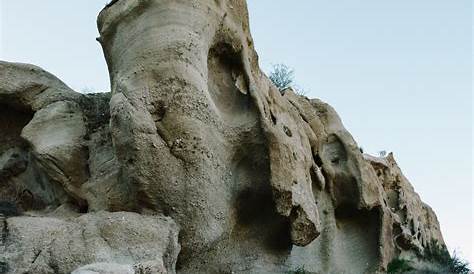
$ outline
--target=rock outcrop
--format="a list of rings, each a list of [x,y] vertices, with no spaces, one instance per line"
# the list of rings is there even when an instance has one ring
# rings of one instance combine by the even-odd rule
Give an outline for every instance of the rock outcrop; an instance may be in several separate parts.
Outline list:
[[[153,0],[118,0],[107,5],[98,17],[99,41],[103,47],[110,73],[112,93],[89,95],[76,93],[54,76],[33,65],[0,62],[0,205],[2,238],[0,273],[201,273],[282,273],[302,266],[313,273],[375,273],[384,270],[392,259],[401,255],[423,256],[424,249],[434,242],[444,245],[435,213],[422,202],[398,167],[393,157],[378,158],[363,154],[333,108],[319,100],[296,95],[291,89],[280,92],[260,70],[249,29],[247,8],[244,0],[163,1]]]
[[[153,273],[163,273],[172,272],[179,252],[178,231],[176,224],[168,217],[143,216],[135,213],[126,213],[122,212],[112,213],[99,212],[80,216],[54,217],[43,216],[19,217],[8,218],[6,224],[9,233],[4,250],[6,260],[14,273],[92,273],[85,270],[98,272],[107,271],[111,273],[135,273],[142,269],[153,269]],[[113,265],[124,270],[112,269]]]

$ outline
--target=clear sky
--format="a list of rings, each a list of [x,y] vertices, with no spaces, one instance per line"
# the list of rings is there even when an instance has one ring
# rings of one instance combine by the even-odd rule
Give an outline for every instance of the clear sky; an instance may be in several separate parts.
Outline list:
[[[376,154],[380,150],[393,151],[403,170],[425,202],[432,206],[437,214],[449,248],[458,250],[462,256],[474,262],[472,250],[473,232],[472,145],[473,130],[472,105],[472,0],[363,0],[343,0],[333,1],[311,0],[286,1],[280,0],[249,0],[252,30],[262,66],[267,72],[271,64],[284,63],[295,69],[297,83],[306,89],[308,97],[317,97],[333,105],[341,116],[345,124],[365,151]],[[41,66],[56,75],[77,91],[86,90],[109,91],[108,74],[101,50],[95,39],[97,35],[95,21],[98,13],[107,1],[21,0],[0,0],[0,59],[32,63]]]

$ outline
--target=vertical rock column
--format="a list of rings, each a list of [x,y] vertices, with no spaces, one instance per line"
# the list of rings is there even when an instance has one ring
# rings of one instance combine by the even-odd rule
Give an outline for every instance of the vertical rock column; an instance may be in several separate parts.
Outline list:
[[[111,102],[111,129],[114,146],[121,168],[120,183],[128,187],[130,200],[124,201],[123,210],[157,211],[173,217],[182,226],[183,253],[205,249],[229,228],[231,213],[231,186],[230,170],[236,139],[243,132],[251,133],[258,120],[249,96],[245,94],[247,77],[242,73],[238,44],[222,44],[216,43],[218,30],[226,21],[228,6],[215,1],[144,1],[120,0],[106,7],[99,16],[98,23],[100,38],[109,68],[113,95]],[[215,83],[210,81],[217,75],[208,75],[208,62],[223,75],[215,79],[235,80],[240,86],[229,85],[228,81]],[[209,90],[209,85],[218,90],[213,93]]]
[[[310,144],[304,127],[300,127],[300,117],[297,111],[286,112],[292,107],[260,71],[249,30],[247,6],[244,0],[223,1],[153,0],[120,0],[111,2],[99,15],[98,24],[100,35],[99,40],[103,47],[110,74],[113,96],[110,104],[112,138],[121,169],[120,183],[128,187],[130,200],[124,202],[124,209],[140,211],[149,210],[162,212],[173,217],[182,227],[183,254],[207,248],[225,233],[230,231],[235,219],[233,211],[232,200],[243,188],[233,167],[252,167],[254,162],[242,163],[243,160],[266,162],[257,176],[268,174],[266,182],[271,188],[277,212],[287,220],[291,227],[291,242],[298,245],[307,245],[319,235],[319,218],[311,187],[310,171],[313,164]],[[239,172],[249,174],[248,170]]]

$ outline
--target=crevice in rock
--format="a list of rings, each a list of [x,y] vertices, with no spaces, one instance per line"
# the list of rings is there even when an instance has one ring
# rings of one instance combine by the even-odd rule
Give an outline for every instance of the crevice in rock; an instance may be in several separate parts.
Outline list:
[[[283,129],[284,133],[289,137],[291,137],[289,138],[293,137],[293,135],[290,129],[285,125],[284,124]]]
[[[313,158],[316,165],[320,168],[323,166],[323,163],[318,153],[314,154],[313,153]]]
[[[83,113],[85,120],[87,129],[86,138],[90,138],[91,134],[96,132],[102,127],[109,125],[110,115],[110,109],[109,104],[111,97],[111,92],[104,93],[86,94],[80,97],[79,104]]]
[[[277,119],[271,110],[270,109],[270,114],[273,125],[276,125],[277,123]]]
[[[31,265],[35,265],[34,264],[38,258],[41,254],[43,250],[38,251],[34,252],[34,256],[31,262]]]

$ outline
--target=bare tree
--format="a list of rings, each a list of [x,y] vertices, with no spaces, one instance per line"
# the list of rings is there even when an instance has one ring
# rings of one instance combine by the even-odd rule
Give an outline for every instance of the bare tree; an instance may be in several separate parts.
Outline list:
[[[283,64],[278,64],[273,66],[273,70],[270,73],[269,77],[276,87],[281,91],[292,86],[294,82],[294,70]]]
[[[273,83],[279,90],[281,92],[288,88],[292,88],[296,93],[296,94],[304,96],[307,93],[305,89],[294,83],[294,70],[284,64],[277,64],[272,66],[273,68],[269,75],[270,79]]]

